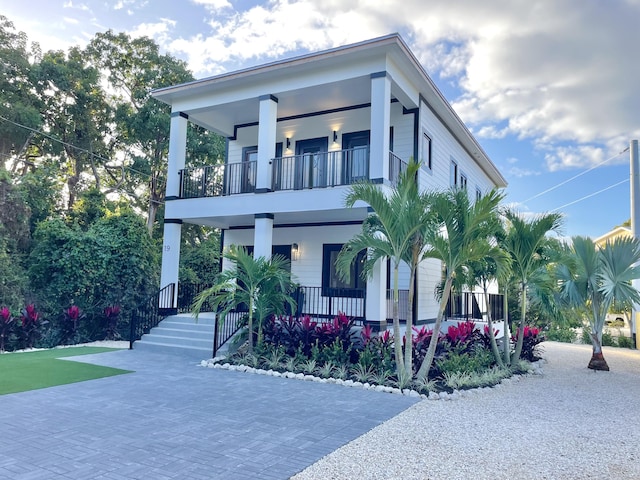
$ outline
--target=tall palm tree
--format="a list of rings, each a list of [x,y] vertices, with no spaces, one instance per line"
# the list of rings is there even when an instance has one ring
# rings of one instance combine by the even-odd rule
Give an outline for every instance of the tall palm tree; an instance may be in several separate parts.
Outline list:
[[[426,241],[428,246],[423,254],[423,258],[433,258],[442,261],[446,269],[444,284],[437,317],[428,349],[417,375],[419,381],[426,378],[433,362],[445,309],[450,296],[450,291],[456,275],[462,268],[468,267],[470,262],[482,259],[489,255],[493,247],[490,239],[498,232],[499,218],[497,214],[498,206],[505,195],[494,188],[472,204],[466,189],[453,189],[443,192],[436,192],[429,195],[429,203],[432,214],[437,218],[437,227],[427,230]]]
[[[353,184],[345,200],[346,207],[353,207],[356,202],[362,201],[368,204],[374,212],[363,222],[362,231],[344,245],[337,259],[337,268],[346,279],[350,273],[350,267],[360,251],[366,249],[367,253],[363,268],[363,275],[370,275],[376,262],[390,259],[392,268],[394,350],[397,373],[404,378],[412,378],[412,302],[415,274],[423,247],[424,232],[429,224],[428,206],[425,195],[420,193],[416,179],[421,164],[410,159],[405,171],[400,176],[396,185],[387,191],[370,182],[362,182]],[[410,270],[409,299],[409,314],[407,320],[405,338],[405,352],[403,356],[398,309],[398,285],[399,267],[402,262],[407,262]]]
[[[584,309],[589,312],[590,332],[593,347],[592,356],[588,367],[595,370],[610,370],[602,352],[602,334],[607,312],[614,301],[640,303],[640,293],[632,286],[632,280],[640,278],[640,242],[635,238],[618,238],[612,242],[608,242],[600,250],[590,238],[577,236],[572,238],[570,261],[558,265],[557,271],[560,281],[562,297],[572,306]]]
[[[254,319],[258,322],[257,340],[259,345],[262,341],[262,333],[263,323],[269,315],[284,313],[285,305],[289,304],[293,312],[295,308],[295,302],[290,296],[293,286],[288,266],[288,260],[284,256],[276,255],[269,259],[262,257],[255,258],[247,252],[245,247],[232,246],[222,255],[232,262],[232,267],[221,272],[218,276],[214,285],[197,296],[192,308],[193,313],[197,317],[201,310],[204,303],[208,300],[222,321],[231,310],[242,304],[248,305],[248,332],[249,350],[253,351],[254,341]]]
[[[543,214],[527,220],[512,210],[505,210],[505,216],[509,224],[507,234],[502,243],[503,248],[510,254],[512,261],[512,270],[514,277],[519,283],[521,313],[516,346],[512,359],[519,359],[522,351],[524,328],[526,322],[527,300],[529,281],[535,271],[545,266],[546,262],[543,250],[547,239],[546,234],[551,231],[556,231],[561,227],[562,215],[558,213],[551,213]]]

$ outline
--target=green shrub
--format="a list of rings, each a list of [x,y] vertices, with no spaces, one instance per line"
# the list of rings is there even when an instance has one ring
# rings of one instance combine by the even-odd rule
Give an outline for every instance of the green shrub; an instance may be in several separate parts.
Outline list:
[[[585,344],[591,345],[592,343],[590,333],[590,327],[584,327],[582,330],[581,341],[584,345]]]
[[[618,347],[622,348],[626,348],[633,349],[634,345],[633,338],[624,336],[619,336],[618,339]]]
[[[573,328],[566,326],[559,326],[549,329],[546,333],[546,337],[548,340],[567,343],[572,343],[576,340],[577,336],[577,332]]]
[[[478,348],[470,352],[461,352],[455,349],[441,359],[436,362],[438,369],[442,374],[456,372],[480,372],[491,367],[494,360],[492,353],[484,348]]]
[[[608,331],[604,331],[602,337],[602,345],[605,346],[617,346],[616,338]]]

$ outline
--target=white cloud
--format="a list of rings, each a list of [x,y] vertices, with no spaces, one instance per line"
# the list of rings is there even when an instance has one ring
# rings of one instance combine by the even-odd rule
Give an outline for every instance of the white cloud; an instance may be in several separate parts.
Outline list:
[[[70,17],[66,17],[66,16],[62,18],[64,22],[69,24],[76,25],[80,23],[80,22],[78,19]]]
[[[152,23],[142,23],[136,26],[134,29],[127,32],[131,37],[135,38],[144,36],[156,39],[160,43],[164,43],[167,41],[169,33],[176,23],[174,20],[163,18],[158,22]]]
[[[232,6],[228,0],[192,0],[193,3],[203,5],[211,10],[216,11],[221,10],[227,8],[232,8]]]

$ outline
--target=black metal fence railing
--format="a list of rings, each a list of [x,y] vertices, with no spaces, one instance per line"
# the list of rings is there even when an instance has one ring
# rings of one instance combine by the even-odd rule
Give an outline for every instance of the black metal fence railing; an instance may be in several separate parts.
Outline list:
[[[176,312],[176,307],[174,301],[175,284],[171,283],[161,289],[150,297],[132,312],[130,324],[129,347],[133,349],[133,343],[138,340],[156,326],[167,316]]]
[[[192,306],[198,295],[205,290],[211,287],[211,284],[189,283],[179,283],[177,299],[177,307],[178,313],[187,313],[192,311]],[[211,304],[206,300],[200,310],[204,312],[209,312],[213,311]]]
[[[232,163],[180,170],[180,198],[191,198],[224,196],[243,193],[250,193],[255,191],[257,162],[253,161]]]
[[[487,306],[485,303],[484,294],[480,293],[464,292],[450,295],[445,312],[445,318],[452,320],[487,320]],[[492,321],[502,321],[504,318],[503,294],[489,294],[489,304],[488,306],[491,310]]]
[[[294,298],[298,305],[297,310],[298,316],[302,316],[307,315],[319,320],[331,320],[340,313],[343,313],[357,322],[362,322],[366,317],[366,312],[365,308],[366,302],[366,293],[364,289],[324,289],[321,287],[312,287],[300,286],[294,294]]]
[[[398,316],[400,321],[406,322],[408,317],[409,301],[409,290],[398,290]],[[386,294],[387,304],[387,320],[392,322],[393,318],[393,289],[388,289]]]
[[[326,152],[311,153],[275,158],[271,160],[272,170],[272,187],[273,191],[284,190],[296,190],[328,187],[353,184],[357,181],[369,179],[369,169],[370,153],[368,145],[349,149]]]
[[[213,344],[213,349],[212,356],[215,357],[218,350],[222,346],[234,336],[245,322],[244,323],[244,318],[248,313],[245,311],[236,310],[228,313],[223,320],[218,316],[216,316]]]
[[[389,180],[394,184],[398,182],[400,176],[407,168],[407,162],[406,162],[392,152],[389,152]]]

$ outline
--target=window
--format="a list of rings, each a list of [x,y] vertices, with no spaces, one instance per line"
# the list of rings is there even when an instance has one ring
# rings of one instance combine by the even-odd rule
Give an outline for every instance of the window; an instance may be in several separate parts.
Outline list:
[[[460,174],[460,185],[459,185],[461,189],[466,189],[467,187],[467,182],[468,184],[467,178],[465,174]]]
[[[361,277],[366,256],[366,249],[359,252],[351,266],[350,277],[348,281],[343,281],[336,269],[336,260],[343,244],[323,244],[322,293],[323,296],[354,297],[362,297],[366,284],[365,280]]]
[[[432,170],[432,158],[431,143],[431,139],[426,132],[423,132],[422,143],[422,161],[424,166],[430,170]]]
[[[482,197],[482,193],[479,187],[476,187],[476,191],[475,195],[476,201],[480,200]]]
[[[457,163],[453,160],[451,160],[450,171],[450,183],[451,187],[457,187],[458,185],[458,167]]]

